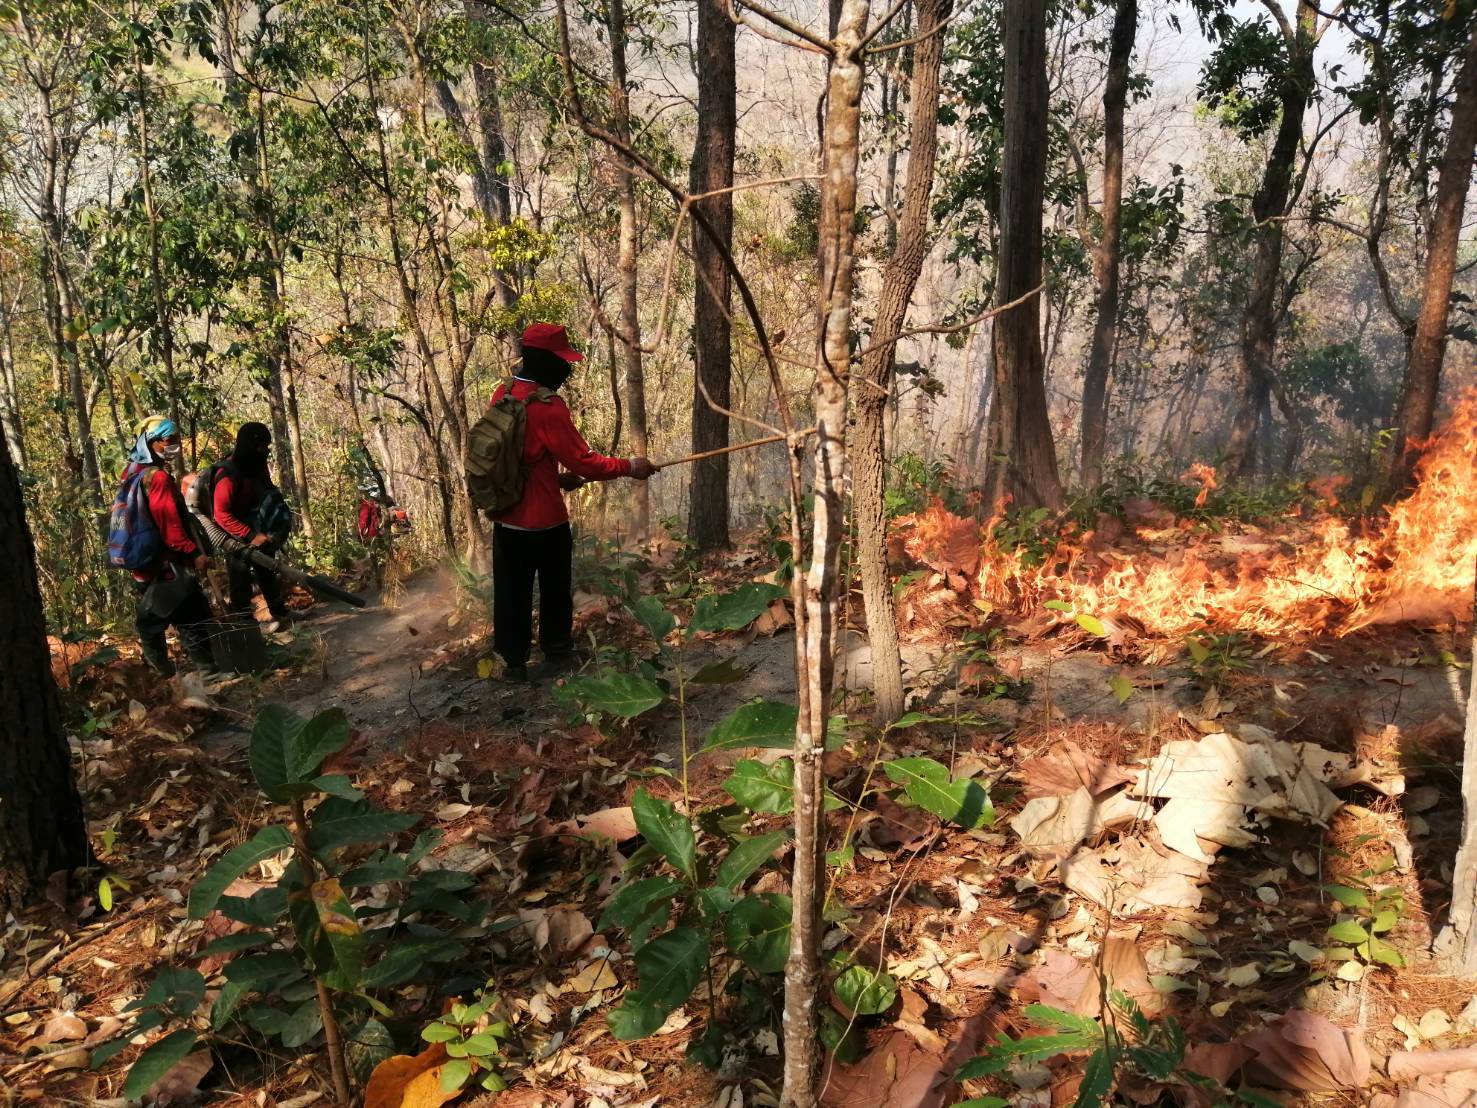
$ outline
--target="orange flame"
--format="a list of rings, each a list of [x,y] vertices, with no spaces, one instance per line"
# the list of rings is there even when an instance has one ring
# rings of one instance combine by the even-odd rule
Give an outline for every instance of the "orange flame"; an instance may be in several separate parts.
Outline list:
[[[1367,528],[1356,531],[1350,522],[1327,515],[1307,522],[1290,517],[1276,532],[1248,527],[1233,533],[1192,537],[1182,530],[1139,528],[1134,550],[1110,547],[1111,536],[1064,534],[1041,565],[1027,568],[1014,553],[986,540],[976,579],[980,595],[997,607],[1026,612],[1053,598],[1065,601],[1078,613],[1131,618],[1153,634],[1178,637],[1209,627],[1276,637],[1289,634],[1328,633],[1341,636],[1367,626],[1404,622],[1428,623],[1466,620],[1471,612],[1477,548],[1477,392],[1464,394],[1450,419],[1429,444],[1418,466],[1416,491]],[[963,568],[956,558],[963,521],[937,505],[912,518],[903,543],[915,557],[946,573]],[[1207,466],[1190,470],[1207,495],[1216,477]]]

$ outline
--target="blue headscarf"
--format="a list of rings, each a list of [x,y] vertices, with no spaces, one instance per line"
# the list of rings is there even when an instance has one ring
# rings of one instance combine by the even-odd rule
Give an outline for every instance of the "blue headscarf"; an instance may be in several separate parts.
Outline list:
[[[128,458],[129,462],[144,465],[152,464],[156,461],[150,448],[150,442],[169,437],[178,433],[177,427],[169,418],[162,416],[151,416],[146,419],[141,426],[140,434]]]

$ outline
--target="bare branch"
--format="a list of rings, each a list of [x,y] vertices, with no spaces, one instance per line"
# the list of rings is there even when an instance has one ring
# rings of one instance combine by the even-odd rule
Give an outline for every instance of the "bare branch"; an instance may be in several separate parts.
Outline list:
[[[900,340],[922,334],[951,334],[968,329],[978,323],[1003,314],[1027,302],[1041,293],[1045,287],[1044,283],[1012,301],[986,310],[960,323],[951,325],[936,324],[901,331],[893,339],[867,347],[852,356],[859,361],[872,351],[894,344]]]
[[[735,6],[730,10],[735,21],[750,27],[759,33],[764,34],[737,14],[737,7],[742,7],[754,13],[775,26],[800,39],[802,43],[787,43],[787,45],[802,46],[829,55],[834,54],[834,45],[828,40],[817,35],[801,24],[769,9],[751,0],[735,0]]]
[[[864,51],[871,42],[890,25],[893,20],[899,15],[911,0],[894,0],[893,6],[876,22],[872,28],[859,42],[857,49]]]

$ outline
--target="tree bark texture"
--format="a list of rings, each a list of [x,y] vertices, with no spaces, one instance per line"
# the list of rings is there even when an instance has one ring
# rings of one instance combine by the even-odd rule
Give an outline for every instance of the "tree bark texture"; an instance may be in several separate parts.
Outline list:
[[[1294,165],[1302,142],[1304,119],[1315,85],[1314,64],[1317,7],[1307,0],[1298,0],[1295,23],[1286,42],[1287,64],[1277,84],[1281,115],[1260,185],[1250,207],[1254,226],[1252,271],[1242,319],[1237,361],[1237,378],[1240,397],[1226,450],[1228,464],[1235,475],[1250,476],[1257,468],[1257,430],[1270,408],[1279,317],[1276,300],[1284,243],[1283,220],[1294,200]]]
[[[1028,296],[1021,304],[995,317],[993,324],[994,374],[994,406],[992,410],[990,474],[986,484],[987,502],[997,506],[1008,500],[1018,506],[1061,507],[1063,498],[1046,399],[1041,332],[1042,293],[1027,296],[1042,286],[1042,221],[1047,145],[1048,94],[1045,11],[1039,0],[1004,0],[1004,136],[996,305],[1004,305]]]
[[[796,639],[799,712],[795,739],[793,912],[790,948],[786,966],[783,1020],[784,1070],[781,1104],[786,1108],[811,1108],[815,1103],[820,1054],[816,1010],[823,1001],[820,976],[821,911],[824,895],[823,757],[834,682],[834,653],[838,610],[840,545],[845,532],[843,498],[853,297],[854,241],[863,69],[861,44],[869,13],[868,0],[844,0],[837,23],[827,89],[818,238],[818,351],[814,398],[815,423],[812,542],[804,589],[805,613],[803,636]]]
[[[1104,94],[1104,142],[1102,228],[1094,259],[1097,283],[1096,313],[1090,350],[1084,376],[1081,422],[1081,479],[1084,486],[1095,486],[1101,478],[1107,420],[1107,392],[1115,350],[1119,309],[1124,136],[1124,120],[1131,60],[1137,30],[1138,0],[1116,0]]]
[[[1420,448],[1432,434],[1446,344],[1451,298],[1465,204],[1471,180],[1474,153],[1477,149],[1477,25],[1475,21],[1454,86],[1455,97],[1445,153],[1439,171],[1434,212],[1428,242],[1423,293],[1405,378],[1395,441],[1392,445],[1390,483],[1393,491],[1407,484]]]
[[[717,243],[694,221],[691,239],[696,280],[694,299],[695,375],[691,443],[693,453],[723,448],[729,444],[729,419],[712,406],[731,407],[731,282],[722,251],[731,249],[734,205],[731,191],[698,202],[721,243]],[[733,187],[736,138],[736,28],[722,0],[697,0],[696,64],[699,90],[697,131],[689,186],[695,195]],[[722,455],[695,463],[690,486],[689,537],[700,551],[729,546],[729,456]]]
[[[860,573],[871,658],[872,684],[878,723],[893,723],[904,711],[904,694],[895,607],[887,562],[884,494],[888,453],[883,418],[893,390],[897,337],[903,328],[911,298],[929,250],[930,200],[935,170],[943,33],[930,33],[948,18],[951,0],[918,0],[917,13],[921,38],[914,50],[910,93],[909,152],[896,245],[885,268],[867,353],[863,359],[861,385],[855,404],[855,443],[851,453]]]
[[[20,483],[3,436],[0,436],[0,536],[7,572],[0,574],[0,611],[6,613],[6,633],[0,641],[0,783],[0,912],[12,911],[43,885],[52,872],[84,866],[89,856],[82,806],[76,786],[52,672],[31,534],[26,521]]]
[[[638,226],[634,165],[622,155],[616,155],[619,214],[619,240],[617,268],[621,294],[619,329],[624,354],[627,416],[632,452],[635,456],[647,456],[648,444],[644,373],[640,333],[638,270],[639,230]],[[605,11],[612,59],[610,91],[612,104],[612,131],[621,142],[630,145],[631,132],[626,55],[626,20],[624,0],[607,0]],[[650,500],[647,482],[632,482],[632,537],[643,542],[650,535]]]
[[[1435,939],[1434,952],[1448,973],[1470,976],[1477,973],[1477,695],[1477,668],[1473,668],[1474,677],[1470,679],[1465,721],[1461,792],[1463,804],[1462,834],[1453,865],[1453,888],[1447,924]],[[1473,645],[1477,647],[1477,625],[1474,625]]]
[[[488,221],[506,224],[513,217],[508,178],[502,168],[509,158],[504,137],[496,77],[488,58],[491,44],[487,39],[493,20],[489,5],[483,0],[466,0],[464,10],[468,24],[480,34],[471,68],[476,98],[477,135],[480,158],[474,180],[474,188],[480,208]]]

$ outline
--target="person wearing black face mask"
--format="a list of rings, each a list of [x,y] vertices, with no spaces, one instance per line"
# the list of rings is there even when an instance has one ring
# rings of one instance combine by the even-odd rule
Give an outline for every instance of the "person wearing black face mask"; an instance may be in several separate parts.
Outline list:
[[[630,477],[645,481],[657,471],[646,458],[621,459],[597,454],[582,438],[563,399],[540,391],[556,391],[566,383],[583,355],[571,346],[564,326],[537,322],[526,329],[521,338],[521,364],[511,382],[498,387],[491,401],[495,405],[507,394],[526,403],[526,425],[522,458],[525,476],[522,497],[515,506],[494,514],[494,647],[505,663],[505,677],[514,683],[529,680],[527,664],[532,642],[532,613],[535,578],[539,589],[539,639],[545,659],[539,675],[552,676],[578,664],[573,636],[572,572],[573,538],[563,494],[591,481]]]
[[[235,538],[272,556],[286,539],[285,503],[271,478],[269,468],[272,438],[269,428],[255,421],[241,425],[232,454],[215,468],[211,498],[214,521]],[[272,632],[289,626],[292,618],[284,600],[280,580],[272,573],[248,562],[243,555],[235,552],[226,557],[229,588],[228,610],[239,615],[251,612],[253,583],[265,600],[273,620],[264,628]]]

